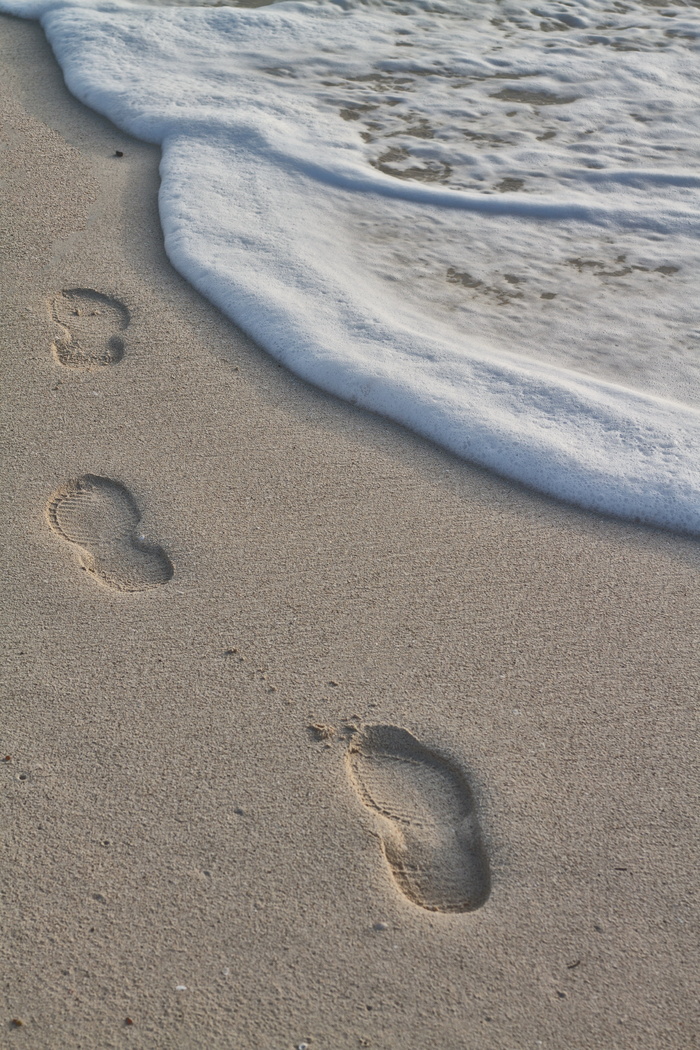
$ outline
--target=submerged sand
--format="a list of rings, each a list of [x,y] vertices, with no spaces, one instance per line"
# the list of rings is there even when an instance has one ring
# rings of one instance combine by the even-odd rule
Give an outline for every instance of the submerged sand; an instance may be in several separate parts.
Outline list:
[[[50,1050],[102,1047],[259,1048],[507,1050],[526,1047],[686,1050],[698,1033],[697,869],[700,546],[695,541],[608,520],[545,500],[464,464],[401,429],[321,394],[282,370],[191,289],[165,260],[157,214],[158,149],[130,139],[69,96],[38,25],[3,17],[3,336],[7,462],[2,498],[8,566],[4,608],[7,663],[0,744],[4,815],[3,1044]],[[475,888],[471,904],[451,890],[462,859]],[[397,781],[388,781],[386,751],[403,748]],[[476,821],[455,846],[452,819]],[[404,845],[419,874],[399,870]]]

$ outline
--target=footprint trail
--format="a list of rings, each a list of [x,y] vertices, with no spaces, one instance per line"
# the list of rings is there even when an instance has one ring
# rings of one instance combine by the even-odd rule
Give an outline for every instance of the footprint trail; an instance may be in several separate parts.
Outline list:
[[[363,728],[350,742],[347,758],[350,777],[363,803],[378,815],[382,828],[382,846],[393,875],[400,889],[412,902],[431,911],[448,912],[468,912],[480,908],[488,899],[491,887],[489,866],[470,786],[463,771],[451,761],[423,745],[407,730],[391,725],[370,725]]]
[[[86,368],[116,364],[124,357],[125,343],[121,334],[129,325],[130,315],[126,306],[117,300],[90,289],[80,289],[63,290],[51,301],[51,316],[61,332],[52,345],[54,356],[61,365],[76,368]]]
[[[130,592],[144,590],[165,583],[171,579],[174,571],[171,561],[160,546],[147,543],[137,532],[140,514],[134,498],[125,486],[108,478],[87,474],[55,492],[50,499],[47,508],[48,522],[55,533],[80,549],[81,566],[103,584],[120,591]]]

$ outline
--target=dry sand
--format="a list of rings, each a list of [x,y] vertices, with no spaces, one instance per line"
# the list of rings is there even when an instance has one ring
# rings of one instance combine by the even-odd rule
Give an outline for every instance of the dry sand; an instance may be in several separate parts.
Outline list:
[[[697,1044],[696,702],[699,695],[700,547],[695,541],[608,520],[545,500],[470,467],[403,430],[317,392],[278,367],[173,272],[164,255],[156,209],[158,149],[129,138],[71,98],[37,24],[2,18],[3,376],[7,394],[3,526],[9,562],[4,609],[8,653],[0,755],[6,844],[3,883],[1,1044],[30,1050],[122,1047],[286,1050],[684,1050]],[[451,907],[450,870],[463,858],[479,904],[487,891],[474,840],[449,838],[472,793],[487,852],[492,894],[471,911],[428,910],[412,899],[398,859],[402,842],[420,868],[412,897]],[[91,317],[97,350],[106,352],[107,330],[124,341],[121,362],[83,368],[62,364],[50,348],[65,343],[71,315],[89,355]],[[378,730],[347,731],[354,724],[406,727],[419,741],[409,764],[384,759]],[[423,807],[435,824],[421,830],[378,814],[403,804],[410,819]],[[122,524],[87,551],[64,539]],[[75,500],[63,496],[85,474],[101,478]],[[75,302],[104,306],[99,314],[69,314]],[[163,551],[131,545],[132,530]],[[311,723],[336,727],[335,737],[312,732]],[[60,294],[82,288],[109,298]]]

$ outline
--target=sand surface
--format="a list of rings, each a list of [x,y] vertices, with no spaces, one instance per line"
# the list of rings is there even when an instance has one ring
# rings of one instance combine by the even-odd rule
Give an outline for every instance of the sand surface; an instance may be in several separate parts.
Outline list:
[[[157,215],[158,150],[129,138],[69,97],[38,24],[2,17],[3,351],[5,468],[1,507],[8,565],[3,609],[6,662],[0,750],[3,793],[2,1046],[44,1050],[114,1047],[349,1050],[577,1048],[686,1050],[698,1036],[696,700],[700,691],[700,548],[696,542],[575,511],[483,474],[394,426],[312,390],[277,366],[191,289],[165,260]],[[473,911],[459,911],[466,886]]]

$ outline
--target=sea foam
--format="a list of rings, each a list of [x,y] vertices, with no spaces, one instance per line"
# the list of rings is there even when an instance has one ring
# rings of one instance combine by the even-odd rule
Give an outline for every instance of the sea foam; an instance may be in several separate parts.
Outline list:
[[[168,256],[179,271],[278,360],[319,387],[405,425],[465,458],[578,506],[695,534],[700,533],[700,329],[696,278],[700,268],[697,158],[700,133],[696,76],[700,12],[690,5],[661,8],[631,1],[621,13],[602,0],[546,3],[536,9],[507,2],[287,2],[252,10],[56,0],[0,0],[0,9],[40,19],[73,94],[127,131],[162,147],[160,211]]]

